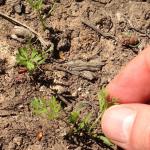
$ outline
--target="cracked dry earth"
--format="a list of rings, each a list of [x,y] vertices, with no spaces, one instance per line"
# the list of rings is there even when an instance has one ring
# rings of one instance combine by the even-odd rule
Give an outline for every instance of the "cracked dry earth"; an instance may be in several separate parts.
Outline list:
[[[150,1],[134,0],[61,0],[56,2],[54,10],[50,16],[45,20],[50,30],[43,31],[40,24],[36,13],[33,11],[25,0],[6,0],[4,4],[0,1],[0,12],[9,16],[27,25],[39,33],[45,39],[54,43],[54,55],[51,56],[44,66],[45,69],[44,74],[40,72],[31,79],[28,73],[19,74],[19,68],[16,64],[16,55],[18,48],[27,45],[23,42],[12,38],[11,36],[15,25],[8,20],[0,16],[0,150],[69,150],[110,150],[111,148],[104,145],[101,141],[97,142],[86,137],[75,137],[65,138],[68,128],[66,124],[60,120],[64,119],[68,120],[66,115],[63,111],[59,120],[50,121],[41,117],[33,115],[30,106],[31,100],[35,97],[43,97],[47,98],[53,95],[65,104],[63,108],[68,114],[73,107],[82,101],[89,103],[97,110],[97,93],[101,87],[107,85],[123,66],[139,53],[146,45],[150,44]],[[138,44],[130,43],[126,37],[127,34],[136,37],[136,42],[138,39]],[[51,0],[44,0],[44,7],[47,8],[51,6]],[[18,9],[20,2],[26,9],[20,13]],[[41,140],[38,140],[38,136],[41,131],[43,135]],[[89,24],[84,24],[85,20]],[[90,111],[89,107],[86,111]],[[56,93],[53,92],[55,89]]]

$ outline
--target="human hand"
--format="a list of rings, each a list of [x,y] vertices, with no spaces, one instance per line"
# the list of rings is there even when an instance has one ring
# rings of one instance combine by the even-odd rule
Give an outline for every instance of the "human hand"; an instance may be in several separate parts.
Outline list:
[[[142,103],[146,103],[150,102],[150,46],[144,50],[125,67],[110,83],[106,88],[110,96],[118,99],[118,101],[122,105],[116,105],[109,108],[104,114],[102,118],[102,129],[106,136],[111,139],[114,143],[123,148],[129,150],[150,150],[150,106]]]

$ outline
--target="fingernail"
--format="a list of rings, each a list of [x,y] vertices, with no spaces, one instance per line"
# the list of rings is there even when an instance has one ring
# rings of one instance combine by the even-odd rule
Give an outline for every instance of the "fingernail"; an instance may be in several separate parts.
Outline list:
[[[104,114],[102,120],[102,129],[106,136],[113,140],[118,141],[123,143],[127,143],[129,139],[132,127],[133,124],[136,116],[136,112],[135,111],[131,109],[126,107],[126,106],[117,105],[108,109]]]

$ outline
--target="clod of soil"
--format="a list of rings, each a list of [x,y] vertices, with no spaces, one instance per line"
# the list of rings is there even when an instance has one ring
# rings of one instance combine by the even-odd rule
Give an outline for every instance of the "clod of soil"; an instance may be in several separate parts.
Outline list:
[[[6,0],[0,0],[0,5],[4,5]]]

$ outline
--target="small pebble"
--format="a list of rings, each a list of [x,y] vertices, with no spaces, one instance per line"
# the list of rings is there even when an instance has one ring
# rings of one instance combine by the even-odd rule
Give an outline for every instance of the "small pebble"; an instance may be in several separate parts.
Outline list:
[[[20,15],[25,12],[25,6],[21,3],[17,3],[19,4],[16,4],[13,6],[14,12],[19,14]]]
[[[54,73],[56,76],[57,77],[61,79],[65,77],[66,77],[66,73],[62,71],[55,71]]]
[[[52,89],[57,91],[58,94],[62,94],[67,91],[66,90],[63,86],[58,85],[54,86],[53,85]]]
[[[81,91],[82,89],[80,86],[77,90],[77,91]]]
[[[78,95],[78,91],[76,91],[72,93],[73,98],[74,97],[77,97]]]
[[[40,87],[39,91],[43,92],[47,90],[46,85],[45,87],[44,85]]]
[[[93,80],[95,77],[93,73],[89,71],[83,71],[81,75],[83,77],[89,80]]]
[[[14,137],[13,142],[19,146],[22,144],[23,140],[23,138],[21,137]]]

